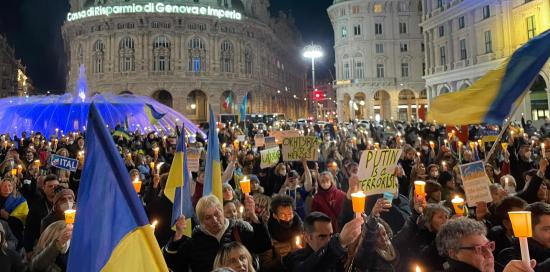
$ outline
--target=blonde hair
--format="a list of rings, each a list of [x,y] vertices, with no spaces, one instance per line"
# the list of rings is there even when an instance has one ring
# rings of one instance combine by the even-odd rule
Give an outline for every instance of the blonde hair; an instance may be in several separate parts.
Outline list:
[[[196,211],[199,222],[202,222],[205,216],[206,210],[210,208],[214,207],[218,209],[223,213],[223,206],[220,201],[217,197],[211,194],[210,195],[200,198],[196,206]]]
[[[34,251],[36,255],[37,254],[47,247],[50,244],[59,238],[59,237],[65,229],[66,228],[66,224],[64,220],[59,220],[49,225],[41,234]]]
[[[222,245],[215,258],[213,266],[213,269],[224,268],[222,267],[227,267],[230,265],[229,254],[235,250],[238,250],[242,254],[246,256],[248,264],[248,272],[255,272],[256,270],[254,269],[252,256],[251,255],[245,246],[238,242],[231,242]]]

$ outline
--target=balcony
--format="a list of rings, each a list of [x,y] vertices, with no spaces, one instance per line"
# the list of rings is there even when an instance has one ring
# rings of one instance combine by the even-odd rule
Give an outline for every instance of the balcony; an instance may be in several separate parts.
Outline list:
[[[482,63],[492,61],[496,59],[496,54],[494,53],[488,53],[486,54],[485,54],[477,56],[477,63]]]
[[[447,71],[447,67],[448,69],[447,65],[439,65],[441,66],[437,66],[435,69],[435,73],[441,73]]]

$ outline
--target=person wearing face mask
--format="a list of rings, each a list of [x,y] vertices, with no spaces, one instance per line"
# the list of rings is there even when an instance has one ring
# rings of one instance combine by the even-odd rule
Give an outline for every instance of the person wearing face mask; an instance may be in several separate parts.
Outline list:
[[[439,166],[435,164],[432,164],[428,166],[427,171],[428,175],[427,179],[429,180],[436,181],[436,183],[438,179],[440,174],[439,170]]]
[[[42,233],[51,223],[61,220],[64,220],[64,214],[65,210],[72,209],[74,208],[74,200],[75,198],[74,193],[71,189],[67,189],[62,186],[58,186],[55,190],[55,196],[53,202],[53,208],[50,212],[46,217],[42,219],[41,223],[41,227],[40,229]]]
[[[30,263],[30,271],[66,271],[71,238],[73,229],[73,225],[68,225],[62,220],[53,223],[48,226],[41,235],[35,248],[34,254]]]
[[[338,223],[338,218],[341,213],[344,201],[346,197],[346,193],[336,188],[334,180],[331,173],[327,171],[320,174],[319,183],[318,182],[319,187],[317,193],[314,197],[312,202],[311,211],[316,211],[321,212],[329,216],[331,219],[332,226],[334,231],[339,232],[340,230]]]
[[[544,173],[545,173],[549,163],[546,158],[541,158],[539,165],[539,170],[532,170],[525,173],[525,182],[526,180],[525,188],[516,195],[523,199],[528,203],[532,203],[540,201],[546,202],[548,193],[548,188],[544,180]]]
[[[516,155],[513,151],[510,155],[510,174],[515,178],[517,186],[517,191],[523,190],[526,182],[523,178],[523,173],[536,168],[535,164],[531,158],[532,153],[531,150],[531,146],[527,144],[524,144],[519,147],[518,153],[517,151]]]
[[[278,163],[273,170],[267,178],[263,180],[264,183],[260,185],[265,189],[265,194],[271,197],[274,193],[278,193],[281,188],[283,185],[286,179],[287,173],[287,168],[285,164],[283,163]]]
[[[7,239],[6,230],[3,224],[0,224],[0,271],[19,272],[25,271],[25,266],[20,255],[14,249],[9,247]]]
[[[22,241],[25,222],[29,211],[28,205],[26,199],[17,191],[16,184],[16,180],[9,178],[5,178],[0,181],[0,220],[5,220],[18,241]]]
[[[276,195],[271,202],[271,215],[268,221],[268,230],[272,240],[272,242],[276,256],[283,257],[289,253],[297,249],[297,245],[295,243],[295,237],[302,234],[303,228],[302,221],[294,210],[294,203],[292,197],[285,195]]]

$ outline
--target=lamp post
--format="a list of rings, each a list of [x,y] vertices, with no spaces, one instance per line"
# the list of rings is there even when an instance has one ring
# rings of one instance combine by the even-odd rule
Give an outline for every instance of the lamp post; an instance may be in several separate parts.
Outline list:
[[[316,45],[312,43],[312,44],[308,45],[304,48],[303,55],[305,58],[309,58],[311,59],[312,67],[312,88],[315,92],[316,89],[315,84],[315,59],[323,56],[322,48],[318,45]],[[316,105],[316,118],[318,115],[318,110]]]

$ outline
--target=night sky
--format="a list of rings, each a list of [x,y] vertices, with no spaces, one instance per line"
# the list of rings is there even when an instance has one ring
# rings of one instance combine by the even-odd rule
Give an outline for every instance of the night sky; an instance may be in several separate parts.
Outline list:
[[[6,35],[10,44],[16,51],[16,57],[20,59],[27,68],[27,73],[33,81],[35,87],[44,92],[48,90],[61,93],[65,88],[65,68],[67,59],[64,52],[61,30],[61,26],[69,9],[68,0],[2,0],[2,6],[0,10],[0,33]],[[334,61],[333,44],[333,31],[326,10],[334,0],[271,0],[271,13],[276,14],[280,11],[291,12],[302,35],[304,43],[314,42],[321,45],[325,51],[325,57],[316,61],[317,79],[333,80],[332,66]]]

